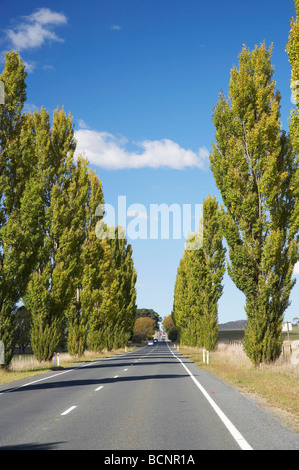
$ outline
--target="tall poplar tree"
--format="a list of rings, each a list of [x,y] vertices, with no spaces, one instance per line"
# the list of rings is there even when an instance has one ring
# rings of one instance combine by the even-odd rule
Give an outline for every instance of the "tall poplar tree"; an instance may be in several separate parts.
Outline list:
[[[126,238],[118,238],[118,245],[117,249],[119,252],[116,267],[118,271],[119,285],[119,308],[116,321],[117,322],[116,333],[114,344],[114,347],[124,347],[128,342],[133,333],[137,310],[136,301],[136,288],[137,274],[134,265],[132,245],[128,244]]]
[[[40,179],[43,183],[43,218],[40,227],[43,241],[39,254],[37,267],[31,275],[24,301],[32,316],[32,325],[31,338],[33,351],[38,360],[49,360],[57,348],[62,337],[62,327],[66,309],[69,305],[73,292],[72,280],[76,269],[75,263],[77,246],[81,241],[81,227],[76,226],[80,209],[76,200],[77,187],[74,181],[77,170],[74,166],[73,158],[75,147],[72,120],[63,110],[54,112],[52,126],[50,126],[48,113],[43,109],[34,113],[36,134],[35,147],[39,155],[38,169]],[[70,210],[74,208],[74,201],[77,213]]]
[[[293,150],[297,157],[297,164],[299,157],[299,0],[294,0],[295,9],[296,13],[296,17],[291,19],[289,39],[286,48],[291,66],[291,87],[294,100],[296,107],[291,109],[290,132],[290,136]],[[298,233],[299,229],[299,170],[297,167],[297,171],[294,173],[292,181],[293,193],[295,197],[295,209],[292,220],[292,228],[293,233]]]
[[[60,258],[61,270],[65,278],[64,297],[66,304],[64,311],[66,318],[67,340],[68,352],[71,354],[82,354],[84,350],[85,342],[82,336],[81,328],[82,322],[80,304],[80,290],[82,285],[83,265],[82,253],[87,230],[88,216],[88,200],[90,196],[90,171],[88,168],[86,160],[79,156],[76,162],[72,165],[69,182],[64,194],[62,189],[57,187],[56,190],[58,192],[53,217],[55,218],[56,226],[62,230],[59,234],[60,244]]]
[[[204,276],[204,258],[203,251],[201,248],[197,250],[185,250],[178,267],[174,291],[174,299],[172,317],[178,331],[178,341],[182,344],[190,346],[201,346],[200,318],[202,314],[201,282]],[[190,241],[192,242],[192,237]]]
[[[98,219],[96,212],[96,208],[103,203],[103,197],[102,184],[95,172],[89,172],[89,192],[87,204],[87,211],[86,232],[79,264],[81,275],[78,279],[76,290],[75,299],[67,315],[68,319],[68,349],[71,354],[75,354],[82,355],[88,343],[88,334],[92,320],[93,311],[99,304],[101,292],[101,264],[103,256],[103,249],[100,241],[96,236],[95,230]]]
[[[202,311],[200,323],[200,333],[202,346],[207,350],[214,350],[218,340],[218,303],[223,291],[223,286],[222,282],[225,271],[225,257],[226,249],[222,246],[223,235],[221,230],[218,203],[215,195],[213,198],[209,195],[204,201],[203,206],[203,247],[202,245],[204,269],[202,280],[200,284],[202,304],[201,305]]]
[[[94,297],[92,304],[90,304],[91,310],[89,323],[88,346],[90,350],[101,350],[105,348],[109,350],[125,346],[133,332],[134,325],[136,314],[136,291],[135,284],[137,278],[132,256],[132,247],[128,244],[122,233],[119,233],[120,227],[114,228],[110,226],[109,231],[110,236],[99,241],[102,252],[99,262],[98,274],[96,283],[94,283],[95,278],[90,279],[93,285],[91,292]]]
[[[262,44],[251,51],[244,46],[239,56],[239,68],[232,67],[228,99],[221,93],[213,115],[213,120],[216,131],[210,162],[216,183],[220,191],[225,207],[222,212],[222,227],[229,249],[230,264],[227,269],[236,286],[245,294],[248,325],[245,335],[244,346],[246,353],[254,364],[272,361],[280,355],[282,344],[282,324],[284,312],[289,304],[289,296],[294,283],[292,279],[293,267],[297,259],[297,246],[292,227],[295,199],[292,184],[292,179],[297,167],[288,137],[281,129],[280,114],[280,95],[275,89],[273,77],[274,70],[271,63],[272,49]]]
[[[4,83],[5,95],[5,103],[0,105],[0,339],[4,342],[5,350],[5,367],[9,366],[13,355],[15,339],[15,322],[14,307],[25,291],[29,277],[36,261],[40,241],[39,232],[40,210],[42,199],[42,186],[40,181],[34,178],[36,161],[36,155],[32,146],[31,117],[22,111],[26,98],[26,75],[23,62],[16,51],[6,52],[4,70],[0,76],[0,80]]]
[[[96,351],[100,351],[104,349],[112,350],[114,346],[114,341],[117,330],[117,324],[116,320],[120,306],[119,278],[111,246],[111,240],[105,239],[100,241],[103,255],[100,264],[100,281],[95,291],[96,297],[96,301],[92,306],[92,311],[89,320],[89,328],[88,345],[89,349]]]
[[[189,250],[187,245],[194,244],[194,236],[190,236],[178,269],[174,293],[174,302],[172,316],[179,333],[179,339],[183,344],[193,346],[202,346],[208,350],[214,350],[218,339],[218,302],[223,290],[222,281],[225,270],[225,250],[222,244],[222,233],[220,229],[218,201],[209,195],[203,202],[203,222],[202,245],[196,249]]]

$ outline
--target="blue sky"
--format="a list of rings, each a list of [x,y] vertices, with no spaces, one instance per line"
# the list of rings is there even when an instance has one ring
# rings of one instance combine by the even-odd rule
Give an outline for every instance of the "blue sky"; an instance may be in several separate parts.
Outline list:
[[[103,184],[105,202],[116,208],[121,195],[125,197],[128,214],[127,224],[136,221],[131,215],[139,211],[140,223],[146,224],[147,238],[127,240],[132,243],[135,266],[137,271],[137,303],[140,308],[153,308],[163,317],[171,313],[177,268],[184,249],[184,237],[152,240],[149,233],[151,204],[188,205],[193,212],[209,193],[221,199],[209,167],[208,157],[214,136],[212,112],[220,90],[227,92],[231,67],[238,64],[238,56],[244,43],[251,48],[265,40],[267,46],[274,44],[273,61],[277,86],[282,95],[282,127],[287,130],[291,106],[290,67],[285,49],[288,38],[290,17],[294,15],[293,0],[226,0],[88,0],[14,1],[0,0],[0,59],[2,68],[4,50],[18,49],[27,67],[27,109],[33,110],[43,106],[52,114],[54,109],[62,107],[73,115],[79,151],[85,151],[92,168],[96,170]],[[219,323],[245,318],[244,297],[225,274],[223,295],[219,303]],[[299,315],[299,286],[295,285],[291,297],[292,303],[284,316],[287,321]]]

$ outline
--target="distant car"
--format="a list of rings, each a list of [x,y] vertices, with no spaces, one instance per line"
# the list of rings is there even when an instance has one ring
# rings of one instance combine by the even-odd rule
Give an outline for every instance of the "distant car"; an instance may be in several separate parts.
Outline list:
[[[158,339],[156,338],[154,338],[153,342],[154,340],[154,344],[158,343]]]
[[[148,341],[148,344],[149,346],[154,345],[154,339],[153,341],[152,339]]]

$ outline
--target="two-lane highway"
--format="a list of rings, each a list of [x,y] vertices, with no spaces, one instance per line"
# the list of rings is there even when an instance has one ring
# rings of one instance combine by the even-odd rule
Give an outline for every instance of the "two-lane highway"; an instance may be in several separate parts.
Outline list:
[[[53,372],[27,380],[0,387],[0,449],[65,449],[90,450],[94,449],[113,450],[180,450],[299,449],[299,436],[281,424],[277,419],[259,408],[256,404],[176,352],[165,342],[160,342],[156,345],[143,347],[132,352],[58,372]]]

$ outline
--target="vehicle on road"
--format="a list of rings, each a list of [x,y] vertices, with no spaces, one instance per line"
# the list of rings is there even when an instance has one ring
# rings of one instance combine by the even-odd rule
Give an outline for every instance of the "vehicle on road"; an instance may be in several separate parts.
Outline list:
[[[148,346],[154,345],[154,340],[152,339],[148,341]]]

